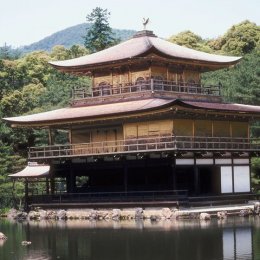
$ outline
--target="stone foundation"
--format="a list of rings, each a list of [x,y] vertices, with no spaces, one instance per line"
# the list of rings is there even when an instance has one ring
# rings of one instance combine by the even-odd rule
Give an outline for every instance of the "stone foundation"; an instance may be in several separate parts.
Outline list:
[[[116,221],[125,220],[138,220],[142,219],[146,220],[157,221],[173,219],[197,219],[203,221],[209,221],[213,218],[217,218],[220,220],[225,219],[231,215],[236,215],[242,217],[247,217],[251,215],[259,215],[259,202],[255,202],[248,205],[239,206],[216,207],[193,209],[160,208],[136,208],[114,209],[74,209],[62,210],[64,209],[50,210],[37,209],[30,211],[27,215],[27,213],[11,209],[7,218],[18,220],[93,220],[98,221],[105,220],[112,220]]]

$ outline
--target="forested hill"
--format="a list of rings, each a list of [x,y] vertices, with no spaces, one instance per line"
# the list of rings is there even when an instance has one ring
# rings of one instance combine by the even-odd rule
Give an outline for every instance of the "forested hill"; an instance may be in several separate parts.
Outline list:
[[[62,45],[67,48],[69,48],[74,45],[78,44],[83,45],[84,39],[83,40],[84,35],[86,35],[87,28],[89,28],[91,24],[87,23],[83,23],[65,29],[57,32],[39,41],[23,47],[19,49],[22,53],[26,53],[38,50],[42,50],[49,51],[55,46],[58,45]],[[115,37],[121,39],[122,41],[130,38],[135,32],[134,30],[127,30],[113,29],[113,31],[115,35]]]

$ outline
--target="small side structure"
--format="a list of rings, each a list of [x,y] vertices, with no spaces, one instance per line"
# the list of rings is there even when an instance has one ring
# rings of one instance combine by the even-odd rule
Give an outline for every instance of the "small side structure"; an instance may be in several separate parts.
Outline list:
[[[25,203],[24,208],[27,210],[29,207],[28,202],[29,188],[29,184],[32,183],[38,182],[37,183],[41,182],[45,182],[46,184],[46,194],[50,193],[49,181],[50,173],[50,165],[40,165],[36,162],[33,163],[28,163],[27,167],[21,171],[14,174],[10,174],[9,177],[11,177],[14,181],[18,179],[24,180],[25,188]],[[53,185],[51,185],[51,189],[53,189]]]
[[[157,37],[150,31],[145,30],[139,32],[131,39],[108,49],[93,54],[70,60],[50,62],[52,66],[61,71],[78,75],[89,75],[92,79],[92,87],[78,87],[73,90],[73,97],[69,107],[43,113],[3,119],[13,127],[44,128],[49,129],[49,145],[41,147],[29,147],[29,162],[50,165],[50,174],[47,180],[46,194],[40,195],[28,194],[27,201],[28,205],[81,205],[138,205],[142,204],[151,205],[182,203],[189,201],[243,198],[251,194],[250,173],[250,158],[259,154],[260,150],[259,140],[250,138],[250,123],[260,118],[260,107],[248,105],[223,102],[221,96],[221,84],[217,86],[205,86],[201,84],[201,73],[229,67],[238,63],[241,58],[204,53],[170,43]],[[56,142],[55,133],[60,130],[67,133],[67,141],[61,144]],[[29,175],[20,176],[12,176],[27,179]]]

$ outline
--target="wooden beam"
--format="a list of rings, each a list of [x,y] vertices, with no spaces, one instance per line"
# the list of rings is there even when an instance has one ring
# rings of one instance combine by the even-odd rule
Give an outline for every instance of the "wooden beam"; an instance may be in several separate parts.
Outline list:
[[[49,145],[53,145],[53,141],[51,128],[49,126],[48,131],[48,141]]]

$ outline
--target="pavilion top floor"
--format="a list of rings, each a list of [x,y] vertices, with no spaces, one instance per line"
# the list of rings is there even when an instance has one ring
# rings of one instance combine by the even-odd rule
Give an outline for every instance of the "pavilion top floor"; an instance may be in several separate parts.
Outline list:
[[[220,86],[203,86],[201,83],[201,73],[229,67],[237,63],[242,57],[235,57],[211,54],[198,51],[174,44],[159,38],[150,31],[140,31],[133,38],[114,46],[99,52],[70,60],[49,62],[51,65],[60,71],[78,75],[86,75],[91,76],[91,86],[83,86],[75,87],[72,94],[73,97],[72,106],[93,104],[100,103],[112,103],[125,98],[139,99],[142,98],[143,92],[159,93],[161,97],[170,98],[177,98],[187,100],[193,99],[214,102],[220,102]]]

